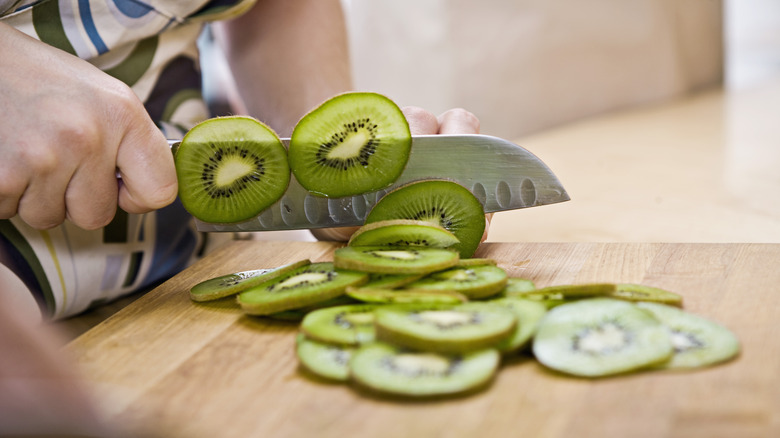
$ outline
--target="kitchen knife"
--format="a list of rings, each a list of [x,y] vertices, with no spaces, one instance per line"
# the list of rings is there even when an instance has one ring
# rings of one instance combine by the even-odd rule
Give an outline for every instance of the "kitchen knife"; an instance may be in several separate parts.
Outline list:
[[[447,179],[458,183],[467,188],[479,199],[487,213],[545,205],[566,201],[570,199],[566,191],[551,170],[538,158],[527,150],[509,141],[493,136],[474,134],[458,135],[424,135],[414,136],[409,160],[402,174],[391,187],[375,192],[340,198],[326,198],[312,195],[293,178],[283,197],[254,218],[240,223],[226,224],[207,223],[196,219],[196,225],[199,231],[229,232],[305,229],[362,225],[366,216],[376,202],[387,192],[403,184],[422,179]],[[171,145],[174,149],[179,141],[170,140]],[[290,139],[282,139],[286,146]]]

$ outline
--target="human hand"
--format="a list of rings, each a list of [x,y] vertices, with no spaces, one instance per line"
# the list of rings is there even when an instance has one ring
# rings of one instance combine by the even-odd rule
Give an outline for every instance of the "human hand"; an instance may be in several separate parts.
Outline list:
[[[478,134],[480,129],[479,119],[471,113],[463,109],[457,108],[448,110],[438,117],[426,110],[418,107],[404,107],[402,110],[408,121],[412,135],[455,134]],[[317,239],[331,241],[347,241],[358,227],[343,227],[341,228],[313,229],[312,233]],[[486,225],[482,240],[486,240],[492,214],[487,214],[486,219]]]
[[[127,86],[79,58],[40,42],[0,22],[0,105],[3,115],[0,121],[0,220],[18,216],[37,230],[51,228],[67,219],[84,229],[95,229],[107,225],[114,217],[117,206],[130,213],[140,213],[163,207],[173,201],[177,193],[177,183],[172,155],[164,137],[148,116],[141,102]],[[117,169],[122,177],[121,182],[116,179]]]

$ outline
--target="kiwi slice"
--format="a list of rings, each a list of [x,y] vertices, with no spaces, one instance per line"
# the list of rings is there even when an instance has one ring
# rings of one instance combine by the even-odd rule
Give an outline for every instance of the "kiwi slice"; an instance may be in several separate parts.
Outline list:
[[[605,298],[594,298],[576,301],[558,306],[548,312],[539,325],[533,344],[533,353],[542,364],[554,370],[581,377],[597,377],[623,373],[652,366],[667,361],[673,355],[673,344],[665,327],[649,313],[628,302]]]
[[[553,298],[566,300],[606,296],[612,294],[617,290],[617,285],[610,283],[590,283],[586,284],[554,285],[529,291],[522,296],[531,299],[536,299],[536,297],[544,297],[547,299]]]
[[[723,362],[734,358],[739,352],[740,348],[738,339],[732,332],[725,327],[711,320],[684,311],[676,307],[657,303],[643,302],[637,304],[637,306],[652,313],[669,331],[674,348],[674,354],[669,361],[659,365],[660,368],[671,369],[686,369],[703,367]]]
[[[310,372],[318,376],[337,381],[347,381],[349,377],[349,364],[354,348],[352,347],[330,344],[307,338],[303,333],[299,333],[296,337],[296,353],[299,360],[303,367]]]
[[[457,237],[449,231],[438,225],[430,222],[405,219],[380,221],[362,226],[353,234],[348,243],[349,246],[416,246],[442,248],[447,248],[459,243]]]
[[[504,294],[508,296],[519,295],[523,295],[536,289],[535,283],[531,280],[515,277],[510,277],[507,279],[507,283],[503,291]]]
[[[496,260],[488,258],[468,258],[464,259],[460,259],[457,266],[462,267],[469,267],[486,265],[490,265],[497,266]]]
[[[259,269],[240,272],[221,276],[207,280],[197,284],[190,289],[190,298],[194,301],[209,301],[225,297],[236,294],[263,282],[270,280],[293,270],[311,264],[310,260],[306,259],[272,269]]]
[[[500,357],[497,351],[489,349],[463,354],[445,354],[426,352],[413,352],[389,344],[377,342],[363,346],[353,353],[349,364],[350,376],[360,386],[380,393],[398,396],[421,397],[429,397],[467,393],[483,387],[491,381],[499,366]]]
[[[410,284],[406,288],[427,290],[447,290],[459,292],[471,299],[485,298],[500,293],[505,287],[507,280],[507,274],[503,269],[492,265],[482,265],[470,267],[455,267],[447,270],[436,272]]]
[[[629,301],[654,302],[663,304],[674,305],[680,307],[682,306],[683,298],[678,294],[659,288],[647,286],[639,284],[632,284],[622,283],[616,285],[616,290],[610,294],[611,298],[621,299]]]
[[[485,219],[483,206],[469,190],[455,182],[444,180],[424,180],[407,184],[390,192],[379,200],[366,217],[366,224],[393,219],[408,219],[428,221],[437,224],[450,231],[456,236],[460,242],[450,247],[460,253],[460,257],[465,259],[472,257],[480,242],[485,229]]]
[[[509,353],[521,350],[528,345],[536,332],[539,324],[548,310],[544,303],[511,296],[492,299],[488,303],[506,308],[514,313],[518,320],[518,324],[513,334],[509,337],[497,345],[497,349],[503,353]]]
[[[401,290],[364,287],[351,287],[346,290],[347,295],[357,300],[370,303],[385,304],[428,304],[432,303],[449,304],[457,304],[469,301],[465,295],[452,291],[422,290],[399,289]]]
[[[517,319],[512,312],[504,308],[486,303],[465,303],[458,305],[391,305],[378,307],[375,312],[376,335],[379,340],[416,350],[449,353],[459,353],[495,347],[499,342],[511,335],[517,323]]]
[[[458,254],[452,250],[438,248],[386,247],[345,247],[337,249],[334,253],[334,263],[337,268],[375,273],[402,274],[424,274],[454,266],[458,261]]]
[[[426,274],[370,274],[369,282],[362,286],[366,288],[395,289],[404,286],[421,278]]]
[[[347,345],[357,345],[373,341],[375,338],[373,305],[357,304],[324,308],[313,311],[307,314],[302,321],[300,328],[309,338],[325,342]]]
[[[196,125],[185,135],[175,153],[175,164],[179,188],[179,196],[185,209],[198,219],[209,223],[234,223],[253,218],[281,197],[289,184],[290,174],[287,158],[287,152],[278,136],[267,126],[255,119],[243,116],[225,116],[206,120]]]
[[[313,194],[328,197],[345,197],[379,190],[390,186],[401,174],[408,160],[412,142],[408,122],[398,106],[390,99],[379,94],[364,92],[353,92],[339,95],[328,100],[307,114],[296,124],[289,143],[289,162],[293,173],[299,183]]]
[[[266,315],[288,310],[309,306],[329,300],[342,295],[347,286],[352,286],[364,283],[368,280],[368,275],[364,273],[344,270],[336,270],[331,262],[322,262],[302,267],[249,289],[238,295],[238,302],[246,313],[254,315]]]

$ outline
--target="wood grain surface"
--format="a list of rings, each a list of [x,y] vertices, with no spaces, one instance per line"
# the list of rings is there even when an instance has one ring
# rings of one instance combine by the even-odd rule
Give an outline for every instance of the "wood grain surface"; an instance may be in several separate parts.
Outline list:
[[[430,401],[404,401],[384,399],[356,391],[348,385],[327,383],[300,372],[293,348],[297,324],[244,316],[231,299],[203,305],[189,301],[188,288],[212,276],[258,267],[272,267],[309,257],[312,261],[330,260],[335,245],[321,242],[237,242],[218,251],[137,300],[70,343],[66,348],[76,359],[101,400],[106,414],[113,422],[157,431],[160,436],[203,437],[697,437],[780,437],[780,268],[780,244],[522,243],[484,243],[476,256],[495,258],[511,275],[532,279],[538,286],[590,282],[635,282],[665,288],[684,295],[684,308],[722,323],[735,332],[743,344],[740,358],[723,365],[691,372],[649,372],[596,380],[575,379],[547,371],[530,357],[521,355],[505,361],[493,384],[481,392],[461,398]]]

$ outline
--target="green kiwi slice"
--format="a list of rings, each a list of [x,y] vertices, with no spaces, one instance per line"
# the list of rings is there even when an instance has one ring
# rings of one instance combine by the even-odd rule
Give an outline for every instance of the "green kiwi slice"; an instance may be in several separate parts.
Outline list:
[[[379,190],[390,186],[401,174],[408,160],[412,142],[409,125],[399,107],[390,99],[379,94],[366,92],[353,92],[339,95],[328,100],[307,114],[296,124],[289,143],[289,162],[293,173],[299,183],[313,194],[328,197],[345,197]]]
[[[532,280],[516,277],[510,277],[507,279],[507,283],[503,291],[504,294],[508,296],[523,295],[529,292],[536,290],[535,284]]]
[[[740,350],[739,341],[732,331],[719,324],[703,317],[686,312],[676,307],[657,303],[641,302],[637,306],[652,313],[669,331],[674,348],[674,354],[670,360],[659,365],[660,368],[669,369],[688,369],[708,366],[727,361],[737,356]]]
[[[393,289],[401,287],[422,278],[425,274],[370,274],[369,282],[362,286],[368,288]]]
[[[664,304],[673,305],[680,307],[682,306],[683,299],[681,295],[659,288],[647,286],[639,284],[632,284],[622,283],[616,285],[616,290],[610,294],[610,297],[629,301],[648,302],[652,302]]]
[[[497,266],[496,260],[488,258],[468,258],[464,259],[460,259],[457,266],[462,267],[469,267],[486,265],[490,265]]]
[[[511,335],[517,323],[514,313],[504,308],[486,303],[466,303],[458,305],[390,305],[378,307],[375,312],[376,335],[379,340],[416,350],[449,353],[459,353],[495,347],[499,342]]]
[[[307,338],[303,333],[299,333],[296,337],[296,354],[303,368],[316,375],[330,380],[346,382],[349,378],[349,364],[354,348],[346,346],[330,344]]]
[[[269,281],[260,284],[243,292],[238,295],[238,303],[246,313],[254,315],[267,315],[283,311],[305,307],[330,300],[343,294],[346,287],[365,283],[368,279],[368,275],[364,273],[344,270],[336,270],[331,262],[313,263],[313,264],[299,268]]]
[[[349,246],[419,246],[424,247],[447,248],[459,243],[457,237],[449,231],[438,225],[430,222],[404,219],[380,221],[362,226],[353,234],[348,243]]]
[[[485,219],[483,206],[469,190],[455,182],[444,180],[424,180],[407,184],[390,192],[379,200],[366,217],[366,223],[372,223],[384,220],[397,219],[407,219],[428,221],[437,224],[450,231],[458,238],[459,243],[451,247],[460,253],[460,257],[465,259],[472,257],[480,242],[485,229]]]
[[[452,250],[436,248],[388,247],[378,246],[380,247],[345,247],[337,249],[334,253],[334,263],[336,268],[374,273],[401,274],[424,274],[454,266],[458,261],[458,254]]]
[[[384,394],[413,397],[430,397],[461,394],[473,391],[485,386],[491,381],[499,366],[500,357],[497,351],[489,349],[463,354],[445,354],[426,352],[413,352],[389,344],[377,342],[363,346],[353,353],[349,366],[351,379],[362,387]]]
[[[225,297],[236,294],[263,282],[270,280],[293,270],[311,264],[310,260],[306,259],[272,269],[259,269],[240,272],[221,276],[207,280],[197,284],[190,289],[190,298],[194,301],[209,301]]]
[[[572,375],[584,377],[598,377],[623,373],[652,366],[667,361],[673,354],[672,341],[665,327],[649,313],[628,302],[605,298],[594,298],[575,301],[555,307],[546,314],[539,326],[533,342],[533,354],[546,367]]]
[[[289,184],[290,174],[287,158],[287,152],[278,136],[267,126],[255,119],[243,116],[227,116],[209,119],[198,124],[185,135],[175,153],[175,164],[179,188],[179,196],[185,209],[198,219],[209,223],[234,223],[253,218],[281,197]]]
[[[324,342],[346,345],[357,345],[373,341],[375,337],[374,322],[374,310],[375,306],[363,304],[350,305],[331,307],[316,310],[309,313],[302,320],[300,329],[309,338]]]
[[[433,273],[419,280],[409,284],[404,288],[428,290],[448,290],[460,293],[471,299],[485,298],[500,293],[505,287],[507,280],[507,274],[503,269],[492,265],[482,265],[470,267],[456,267]]]
[[[513,334],[509,337],[497,345],[497,349],[502,353],[511,353],[522,349],[529,345],[542,319],[548,310],[546,305],[542,302],[524,299],[517,297],[509,296],[490,300],[488,303],[506,308],[514,313],[518,320],[518,324]]]
[[[469,301],[465,295],[452,291],[397,289],[388,289],[374,288],[362,286],[363,287],[351,287],[346,290],[347,295],[357,300],[369,303],[384,304],[428,304],[432,303],[445,304],[459,304]]]

